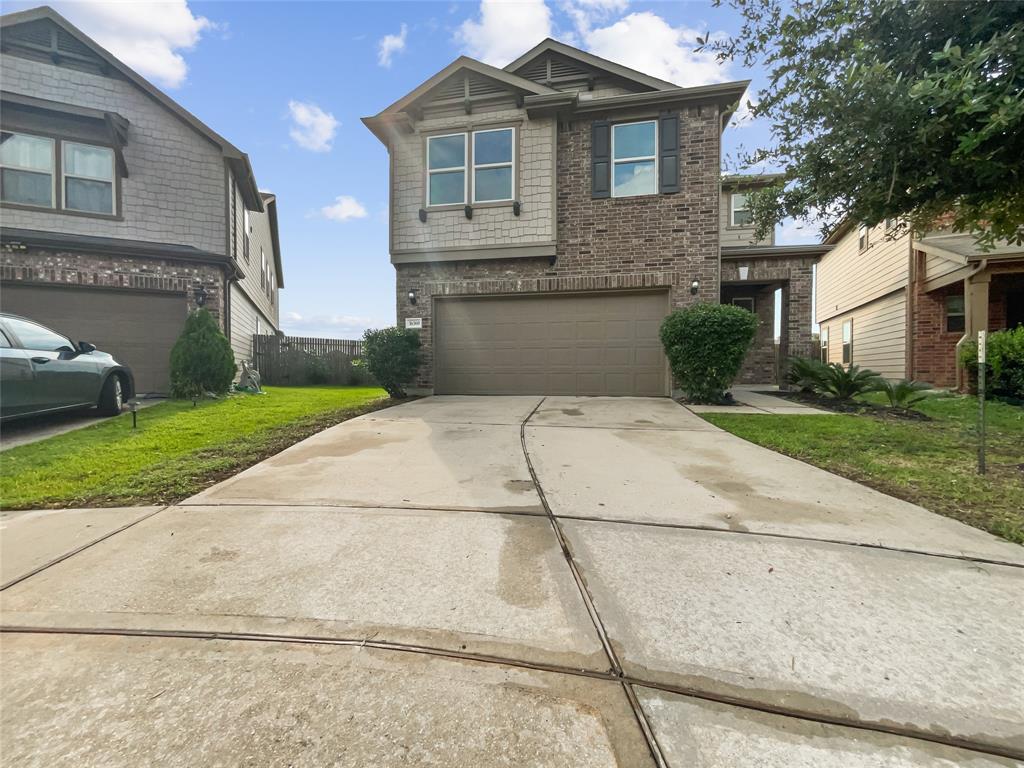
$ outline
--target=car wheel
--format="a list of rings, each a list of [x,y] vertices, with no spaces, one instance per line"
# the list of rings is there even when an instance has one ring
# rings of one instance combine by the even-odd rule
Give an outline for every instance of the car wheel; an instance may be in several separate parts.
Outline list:
[[[121,377],[117,375],[111,375],[105,382],[99,399],[98,410],[101,415],[108,416],[118,415],[121,411],[123,406],[123,386]]]

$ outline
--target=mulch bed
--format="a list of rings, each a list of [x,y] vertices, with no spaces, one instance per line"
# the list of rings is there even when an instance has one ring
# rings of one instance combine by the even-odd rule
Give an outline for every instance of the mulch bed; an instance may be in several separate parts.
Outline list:
[[[900,408],[854,400],[842,402],[830,397],[808,392],[782,391],[765,391],[758,393],[777,397],[790,401],[833,412],[877,416],[883,418],[891,418],[912,421],[932,421],[931,417],[916,410]]]

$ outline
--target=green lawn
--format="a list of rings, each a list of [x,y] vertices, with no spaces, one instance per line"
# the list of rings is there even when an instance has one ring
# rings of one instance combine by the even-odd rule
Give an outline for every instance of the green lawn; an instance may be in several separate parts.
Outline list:
[[[169,503],[180,500],[322,429],[388,402],[382,389],[365,387],[315,387],[293,388],[267,387],[265,395],[235,395],[224,399],[203,401],[194,407],[190,401],[168,401],[138,412],[138,430],[131,430],[131,414],[124,414],[96,425],[0,453],[0,509],[51,507],[99,506]]]
[[[988,475],[977,475],[977,398],[964,396],[935,396],[914,407],[932,417],[932,421],[906,421],[872,415],[788,416],[776,415],[706,414],[707,420],[743,438],[829,470],[1018,543],[1024,543],[1024,408],[991,401],[987,404]]]

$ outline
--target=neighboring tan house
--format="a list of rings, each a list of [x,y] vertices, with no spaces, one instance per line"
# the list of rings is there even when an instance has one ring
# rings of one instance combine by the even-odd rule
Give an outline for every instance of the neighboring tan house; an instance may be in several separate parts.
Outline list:
[[[790,269],[806,270],[806,318],[792,322],[792,349],[808,353],[811,348],[810,273],[813,255],[784,256],[739,237],[729,257],[721,249],[720,135],[748,82],[684,88],[547,39],[502,70],[463,56],[365,123],[388,148],[390,157],[390,252],[397,279],[397,313],[400,326],[421,328],[424,361],[415,384],[418,391],[477,394],[669,395],[671,381],[657,330],[671,309],[723,298],[725,285],[739,285],[735,298],[759,294],[764,285],[789,285]]]
[[[859,227],[846,221],[825,240],[834,246],[818,265],[816,313],[820,329],[821,358],[829,362],[852,363],[871,369],[890,379],[913,378],[940,387],[958,386],[957,345],[963,338],[975,338],[979,329],[1000,330],[1024,323],[1024,247],[1002,245],[987,253],[978,250],[971,235],[937,231],[917,239],[893,219],[873,227]]]
[[[47,7],[0,16],[3,68],[0,159],[0,241],[2,245],[0,309],[36,320],[76,339],[90,341],[133,368],[139,392],[166,392],[169,384],[169,354],[189,311],[201,303],[212,312],[231,341],[237,362],[250,357],[252,333],[275,333],[278,323],[277,289],[283,286],[275,196],[259,192],[247,156]]]

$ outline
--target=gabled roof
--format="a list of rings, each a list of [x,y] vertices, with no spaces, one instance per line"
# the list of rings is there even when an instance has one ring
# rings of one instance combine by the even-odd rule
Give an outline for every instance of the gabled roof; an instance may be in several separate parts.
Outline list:
[[[594,55],[550,38],[547,38],[529,51],[503,68],[509,72],[518,72],[537,59],[548,53],[556,53],[575,60],[587,66],[604,72],[615,77],[629,81],[649,90],[662,90],[680,88],[676,84],[654,77]]]
[[[721,184],[723,188],[758,188],[768,186],[776,182],[785,178],[785,174],[781,173],[764,173],[758,174],[726,174],[721,177]]]
[[[277,288],[283,288],[284,284],[281,252],[279,236],[276,197],[273,193],[261,191],[260,195],[265,205],[269,225],[271,233],[273,255],[275,266],[275,272],[277,276]]]
[[[0,29],[45,19],[77,39],[118,73],[209,141],[220,148],[226,160],[239,180],[239,188],[248,209],[263,212],[263,206],[248,156],[193,115],[147,80],[126,65],[72,24],[60,14],[48,6],[0,15]]]
[[[536,95],[557,93],[555,90],[476,60],[465,56],[461,56],[410,92],[383,110],[379,115],[400,112],[416,102],[437,86],[459,71],[468,71],[496,81],[512,89],[523,93]]]

